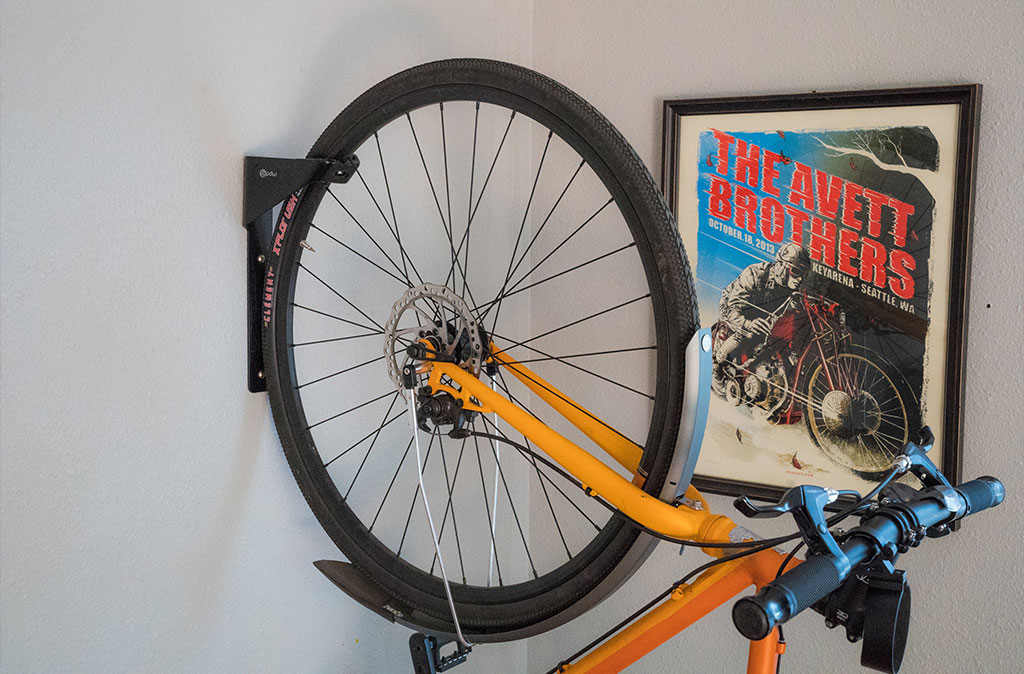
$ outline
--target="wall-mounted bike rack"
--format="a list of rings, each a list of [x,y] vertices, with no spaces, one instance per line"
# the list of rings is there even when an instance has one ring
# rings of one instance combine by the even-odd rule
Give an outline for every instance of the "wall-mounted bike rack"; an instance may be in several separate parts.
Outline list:
[[[297,199],[302,190],[312,182],[344,183],[349,180],[360,164],[354,155],[339,160],[315,158],[298,159],[245,156],[243,173],[243,225],[247,231],[248,386],[250,392],[266,391],[263,357],[262,332],[263,301],[270,301],[270,297],[264,297],[263,285],[274,233],[273,208],[292,195]]]

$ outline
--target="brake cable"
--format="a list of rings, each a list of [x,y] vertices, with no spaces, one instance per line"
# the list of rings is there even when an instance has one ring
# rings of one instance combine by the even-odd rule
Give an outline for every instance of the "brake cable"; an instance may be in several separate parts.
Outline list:
[[[646,533],[658,539],[683,546],[717,549],[748,549],[754,542],[702,542],[693,540],[676,538],[653,530],[631,517],[603,499],[598,494],[542,455],[506,437],[477,431],[470,431],[469,435],[506,443],[539,461],[571,483],[582,490],[599,504],[614,514],[622,517]],[[827,520],[828,526],[832,526],[857,512],[872,499],[899,474],[903,473],[902,464],[893,467],[882,481],[870,492],[847,508]],[[788,535],[766,539],[759,539],[756,544],[770,547],[791,541],[801,537],[802,533],[798,531]]]
[[[717,565],[758,553],[771,548],[774,544],[761,544],[736,553],[712,560],[692,570],[642,607],[625,619],[578,651],[561,662],[554,669],[550,670],[545,674],[558,674],[563,666],[567,665],[617,632],[683,585],[695,576]]]
[[[800,541],[789,553],[780,565],[775,577],[777,579],[782,575],[786,568],[796,555],[805,545],[805,541]],[[781,667],[782,657],[785,651],[785,646],[786,642],[784,636],[783,627],[780,623],[778,626],[778,643],[782,646],[779,650],[776,663],[776,674],[781,674]]]

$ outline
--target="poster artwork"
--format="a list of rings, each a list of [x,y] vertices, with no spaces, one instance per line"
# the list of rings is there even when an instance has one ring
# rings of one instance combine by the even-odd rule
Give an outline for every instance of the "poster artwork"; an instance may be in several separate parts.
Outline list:
[[[860,488],[883,472],[908,438],[915,438],[921,423],[920,403],[925,385],[926,333],[929,323],[929,262],[939,161],[939,143],[926,125],[840,130],[733,131],[711,128],[698,133],[696,290],[704,324],[714,323],[714,393],[707,435],[698,473],[725,476],[736,462],[748,463],[746,473],[783,486],[815,481],[843,488]]]

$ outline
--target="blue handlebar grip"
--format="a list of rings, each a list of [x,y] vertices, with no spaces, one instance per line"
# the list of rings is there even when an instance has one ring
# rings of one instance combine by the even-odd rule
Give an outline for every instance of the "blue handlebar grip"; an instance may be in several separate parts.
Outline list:
[[[742,598],[733,605],[732,615],[734,624],[742,635],[752,640],[760,640],[767,636],[777,624],[782,623],[839,587],[844,579],[830,555],[819,555],[810,558],[760,590],[756,595]]]
[[[967,515],[1001,504],[1005,497],[1005,487],[997,478],[986,476],[959,485],[955,488],[965,499],[967,506]]]

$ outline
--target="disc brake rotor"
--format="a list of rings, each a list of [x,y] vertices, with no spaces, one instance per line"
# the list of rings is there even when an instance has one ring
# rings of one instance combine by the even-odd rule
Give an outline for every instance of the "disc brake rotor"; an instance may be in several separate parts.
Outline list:
[[[398,388],[402,388],[402,370],[397,357],[407,346],[428,335],[436,338],[440,345],[439,359],[452,360],[475,376],[479,375],[482,361],[483,347],[480,329],[466,301],[448,288],[437,284],[426,283],[408,289],[393,305],[385,327],[384,354],[388,375]],[[410,313],[416,324],[399,327],[405,315]],[[445,317],[446,309],[450,317]]]

